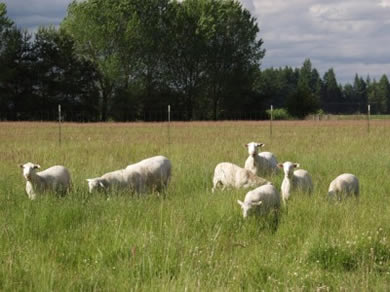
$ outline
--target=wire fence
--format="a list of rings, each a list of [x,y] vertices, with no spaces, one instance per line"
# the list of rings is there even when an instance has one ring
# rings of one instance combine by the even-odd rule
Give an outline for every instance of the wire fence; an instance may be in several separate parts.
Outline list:
[[[203,112],[194,112],[189,116],[187,112],[183,111],[175,111],[173,108],[170,112],[170,121],[241,121],[239,120],[247,121],[268,120],[271,118],[269,109],[267,112],[261,111],[248,111],[226,112],[221,112],[215,117],[213,112],[201,111]],[[134,112],[121,112],[114,115],[108,115],[105,121],[114,122],[131,122],[135,121],[154,122],[161,122],[168,121],[168,110],[158,110],[160,111]],[[50,111],[39,111],[31,112],[27,111],[21,112],[0,112],[0,121],[58,121],[58,110],[52,110]],[[92,113],[81,111],[69,111],[62,109],[61,120],[65,122],[78,122],[82,123],[95,122],[102,122],[102,115],[97,113]],[[311,114],[305,117],[306,120],[322,120],[351,119],[358,120],[367,119],[368,113],[343,114],[331,114],[323,113]],[[282,116],[273,114],[273,120],[294,120],[294,118],[287,116]],[[372,112],[373,117],[390,118],[390,115],[377,115]]]
[[[223,130],[230,131],[237,125],[236,122],[247,122],[249,126],[254,126],[262,129],[263,134],[269,132],[269,138],[276,137],[288,127],[291,129],[298,129],[304,132],[308,125],[318,127],[319,132],[323,126],[337,127],[341,125],[355,125],[360,133],[364,135],[373,132],[377,134],[390,129],[390,115],[385,115],[372,113],[372,107],[368,104],[366,113],[344,114],[329,114],[322,112],[306,116],[304,121],[295,119],[282,120],[281,121],[271,105],[267,113],[258,111],[220,113],[217,120],[210,118],[213,112],[194,112],[191,120],[187,120],[183,118],[187,113],[183,111],[176,111],[168,105],[167,110],[151,111],[142,113],[136,112],[124,112],[122,118],[114,120],[110,118],[106,122],[129,122],[129,125],[137,125],[133,122],[150,122],[161,129],[162,140],[166,140],[169,146],[172,141],[172,134],[179,129],[185,127],[189,129],[197,125],[188,122],[205,121],[228,122],[219,125]],[[29,121],[56,122],[58,126],[57,134],[55,135],[59,145],[67,140],[61,129],[63,122],[72,123],[90,123],[101,122],[101,116],[81,111],[80,112],[63,110],[59,104],[56,110],[49,111],[0,113],[0,121]]]
[[[295,120],[289,115],[286,110],[276,109],[271,105],[267,109],[244,111],[221,111],[217,113],[205,110],[187,112],[189,111],[178,110],[168,104],[168,107],[163,109],[144,111],[116,111],[112,113],[107,113],[104,121],[115,122],[128,122],[137,121],[152,122],[179,121],[236,121],[281,120]],[[390,115],[386,115],[380,114],[377,104],[371,104],[363,106],[359,103],[350,103],[346,104],[333,103],[326,106],[336,108],[337,106],[342,109],[339,113],[335,110],[328,113],[321,110],[315,114],[311,114],[305,117],[306,120],[340,120],[344,119],[359,120],[366,120],[371,118],[390,119]],[[51,110],[33,111],[14,111],[0,112],[0,121],[58,121],[60,113],[57,107]],[[102,114],[96,111],[75,111],[62,108],[60,120],[64,122],[79,122],[83,123],[92,122],[99,122],[103,121]]]

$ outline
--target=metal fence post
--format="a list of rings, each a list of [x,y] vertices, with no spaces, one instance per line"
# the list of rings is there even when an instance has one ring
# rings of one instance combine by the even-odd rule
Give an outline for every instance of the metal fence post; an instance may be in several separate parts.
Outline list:
[[[370,132],[370,104],[368,104],[367,120],[367,130],[369,134]]]
[[[58,121],[59,137],[59,144],[61,147],[61,139],[62,141],[61,136],[61,106],[59,103],[58,108]]]
[[[168,145],[170,145],[170,118],[171,120],[170,115],[171,111],[171,107],[172,106],[168,105]]]
[[[273,113],[273,105],[271,105],[270,110],[270,137],[272,137],[272,127]]]

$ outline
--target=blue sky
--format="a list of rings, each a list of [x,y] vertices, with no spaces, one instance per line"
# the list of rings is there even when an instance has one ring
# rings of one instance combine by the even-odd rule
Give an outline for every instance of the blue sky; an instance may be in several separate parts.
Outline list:
[[[314,67],[318,69],[321,76],[330,68],[334,69],[339,82],[344,83],[353,81],[355,73],[365,77],[369,74],[373,78],[379,79],[384,73],[390,78],[390,0],[288,0],[240,0],[245,7],[256,17],[260,28],[260,36],[263,40],[266,54],[262,62],[262,68],[286,66],[300,67],[306,58],[310,58]],[[58,25],[66,14],[66,9],[71,0],[6,0],[8,15],[19,27],[34,31],[40,26],[51,25]]]

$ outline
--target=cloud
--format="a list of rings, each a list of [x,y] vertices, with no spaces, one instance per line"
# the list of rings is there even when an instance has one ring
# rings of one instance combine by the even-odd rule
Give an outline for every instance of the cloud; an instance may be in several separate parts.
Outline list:
[[[36,31],[37,27],[42,26],[53,25],[58,26],[66,14],[66,10],[71,1],[72,0],[54,0],[56,1],[48,0],[6,0],[4,1],[7,6],[7,13],[10,18],[16,23],[16,25],[31,32]]]
[[[250,4],[244,4],[256,8],[251,12],[257,17],[260,29],[260,33],[267,51],[262,63],[264,67],[276,67],[285,66],[300,67],[306,58],[310,58],[314,66],[323,74],[330,68],[334,68],[340,82],[352,82],[355,72],[363,76],[368,74],[377,80],[381,75],[390,73],[390,51],[386,48],[390,47],[390,40],[387,36],[390,29],[390,0],[377,0],[373,1],[359,0],[326,1],[314,0],[296,0],[292,1],[276,0],[264,0],[260,1],[252,0]]]

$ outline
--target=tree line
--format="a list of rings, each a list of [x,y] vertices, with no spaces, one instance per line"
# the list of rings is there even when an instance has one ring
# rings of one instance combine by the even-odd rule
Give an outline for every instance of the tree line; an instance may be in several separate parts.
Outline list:
[[[356,75],[353,83],[339,84],[333,69],[329,69],[322,77],[312,65],[310,59],[305,60],[300,68],[289,67],[261,69],[261,61],[265,54],[259,28],[255,18],[237,0],[187,0],[181,1],[157,0],[87,0],[72,2],[68,7],[67,13],[59,27],[41,27],[33,34],[17,27],[7,15],[6,5],[0,2],[0,119],[52,119],[38,114],[44,112],[53,112],[60,103],[64,112],[75,112],[73,120],[101,121],[112,120],[150,120],[156,118],[146,113],[166,110],[169,103],[175,111],[175,119],[183,120],[208,119],[221,119],[235,112],[258,112],[257,118],[266,118],[269,105],[282,109],[286,115],[301,118],[317,111],[332,113],[354,113],[365,112],[369,102],[374,105],[376,113],[390,113],[390,86],[387,76],[383,75],[378,81]]]

